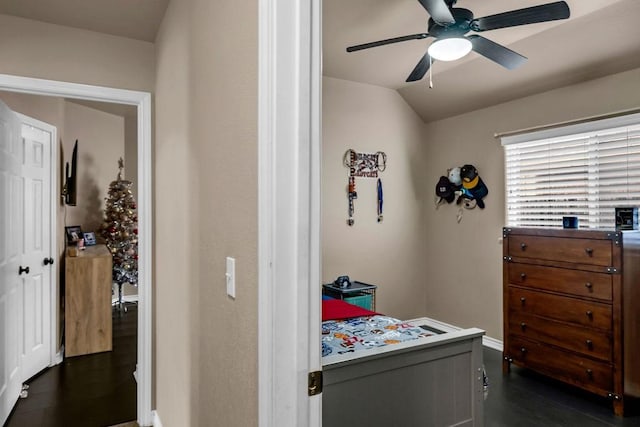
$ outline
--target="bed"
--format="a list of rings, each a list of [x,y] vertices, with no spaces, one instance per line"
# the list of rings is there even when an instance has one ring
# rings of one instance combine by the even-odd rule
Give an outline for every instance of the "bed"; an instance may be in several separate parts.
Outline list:
[[[355,426],[407,427],[416,426],[483,426],[483,397],[482,330],[475,328],[446,332],[439,329],[427,318],[400,321],[338,300],[323,299],[323,426],[328,427]]]

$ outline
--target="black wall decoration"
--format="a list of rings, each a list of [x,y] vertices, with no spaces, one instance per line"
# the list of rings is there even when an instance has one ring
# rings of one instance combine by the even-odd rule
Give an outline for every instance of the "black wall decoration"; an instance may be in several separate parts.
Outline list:
[[[378,175],[386,169],[386,165],[387,157],[385,153],[380,151],[375,153],[359,153],[349,148],[345,153],[343,161],[344,165],[349,169],[347,193],[348,199],[348,216],[347,223],[350,227],[354,225],[354,200],[357,199],[356,184],[356,177],[361,178],[372,178],[377,179],[377,222],[380,223],[383,219],[383,191],[382,182]]]
[[[68,168],[70,167],[69,162],[66,163],[65,174],[65,182],[63,187],[63,191],[64,203],[71,206],[76,206],[77,194],[77,172],[78,174],[77,165],[78,141],[76,139],[74,146],[72,154],[71,166],[71,170]]]

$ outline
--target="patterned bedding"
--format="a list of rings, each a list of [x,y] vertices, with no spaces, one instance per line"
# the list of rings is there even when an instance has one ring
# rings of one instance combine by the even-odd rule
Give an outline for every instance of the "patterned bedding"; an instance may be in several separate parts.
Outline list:
[[[331,320],[322,322],[322,356],[349,353],[399,343],[433,335],[433,333],[411,325],[387,316],[377,315],[366,317],[360,317],[342,320]]]

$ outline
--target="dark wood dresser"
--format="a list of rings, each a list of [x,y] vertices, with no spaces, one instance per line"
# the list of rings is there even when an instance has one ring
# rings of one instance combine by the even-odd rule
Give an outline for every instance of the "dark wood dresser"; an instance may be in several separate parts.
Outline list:
[[[505,227],[503,233],[504,372],[508,372],[512,363],[535,371],[611,399],[615,414],[624,415],[626,405],[640,396],[640,232],[519,228]]]

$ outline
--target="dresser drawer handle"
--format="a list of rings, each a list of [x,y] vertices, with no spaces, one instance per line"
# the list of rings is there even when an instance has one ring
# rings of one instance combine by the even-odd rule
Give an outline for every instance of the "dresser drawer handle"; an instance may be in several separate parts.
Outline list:
[[[527,244],[523,242],[520,246],[522,251],[526,250],[527,246]]]
[[[522,280],[525,280],[527,276],[526,273],[521,273],[520,276]]]
[[[522,305],[524,305],[526,301],[526,298],[525,297],[521,297],[520,300]]]
[[[586,346],[587,344],[588,349],[593,349],[593,344],[592,340],[588,340],[587,338],[586,342]]]
[[[525,352],[526,354],[527,350],[525,347],[521,347],[520,351],[524,354]]]
[[[520,325],[522,331],[524,331],[525,330],[527,325],[526,324],[525,322],[522,322]]]
[[[585,248],[585,251],[588,256],[592,256],[593,254],[593,249],[591,248]]]
[[[593,312],[591,310],[587,310],[589,311],[586,311],[586,315],[590,318],[593,318]]]
[[[586,282],[585,285],[586,288],[590,290],[592,290],[593,286],[593,284],[589,282]]]
[[[586,369],[586,373],[589,378],[592,379],[593,377],[593,371],[590,369]]]

